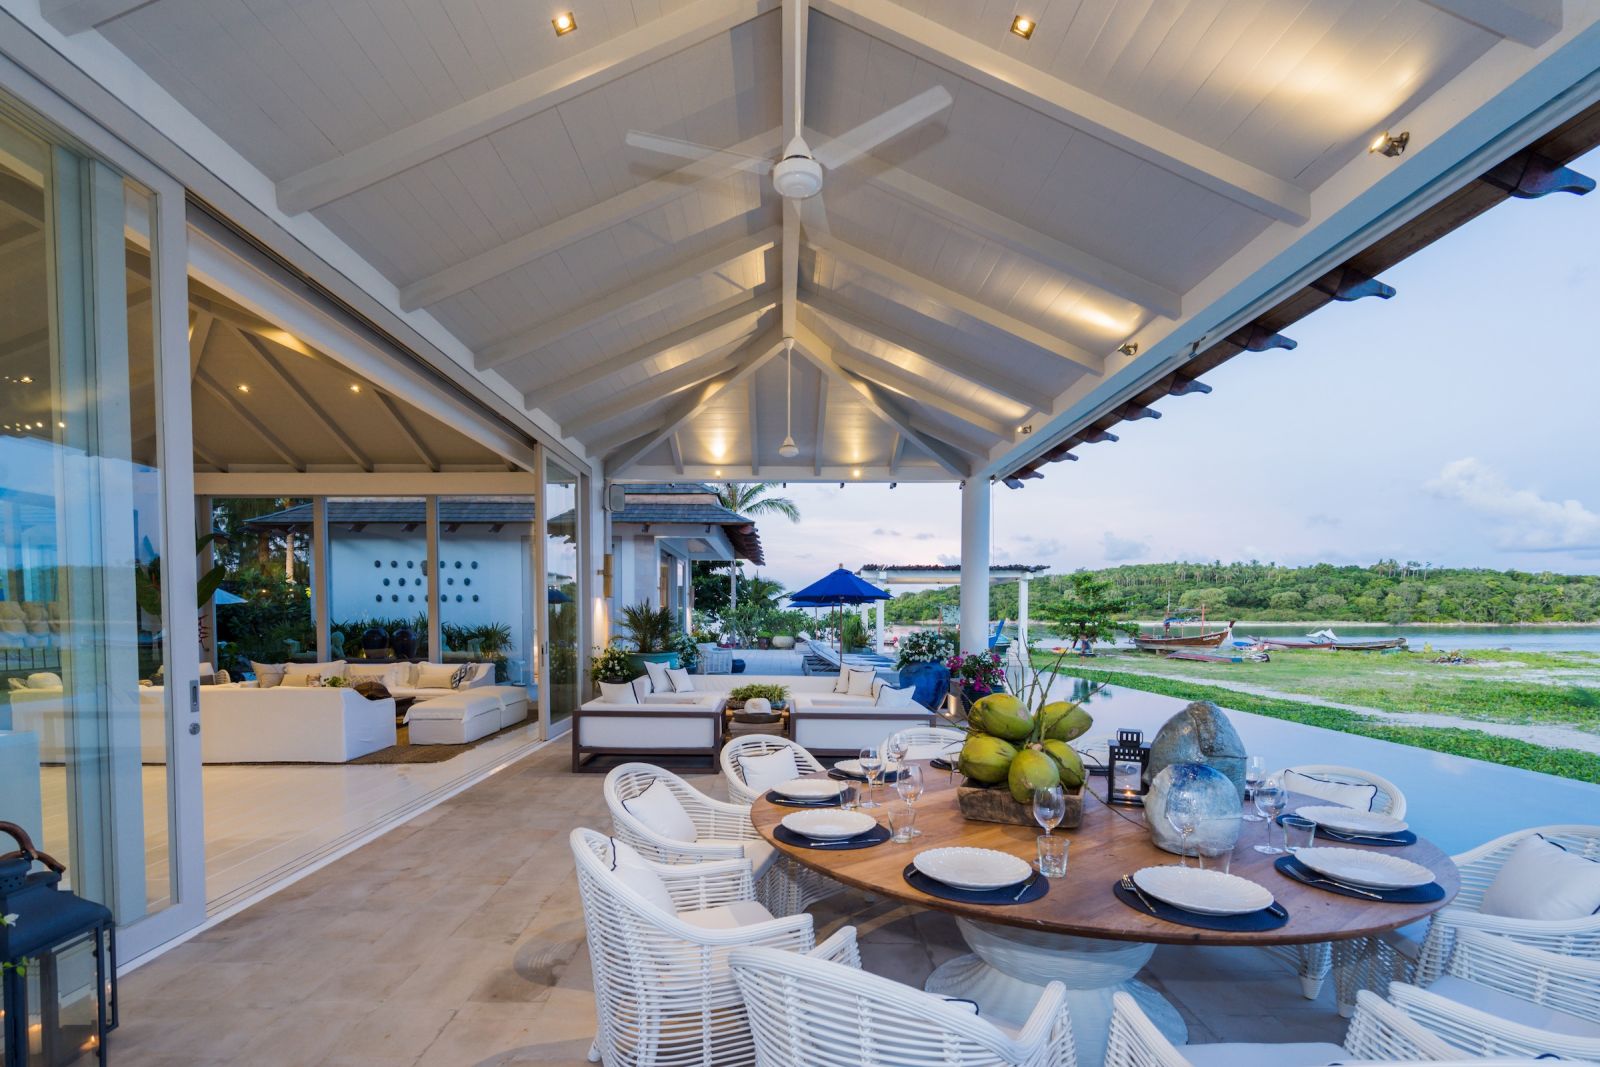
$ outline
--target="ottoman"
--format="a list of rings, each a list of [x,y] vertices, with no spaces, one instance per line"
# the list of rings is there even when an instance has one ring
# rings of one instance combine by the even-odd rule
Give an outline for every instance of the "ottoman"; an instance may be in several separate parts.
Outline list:
[[[444,744],[465,744],[493,733],[501,728],[502,700],[497,694],[466,690],[416,703],[408,712],[409,742],[413,745]]]

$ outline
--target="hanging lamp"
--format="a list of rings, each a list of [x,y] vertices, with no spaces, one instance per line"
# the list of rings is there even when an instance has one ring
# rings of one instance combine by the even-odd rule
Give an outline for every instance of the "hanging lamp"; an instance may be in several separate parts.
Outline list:
[[[790,460],[799,454],[799,449],[792,436],[792,355],[794,338],[785,338],[787,363],[786,378],[786,435],[777,452],[780,456]]]

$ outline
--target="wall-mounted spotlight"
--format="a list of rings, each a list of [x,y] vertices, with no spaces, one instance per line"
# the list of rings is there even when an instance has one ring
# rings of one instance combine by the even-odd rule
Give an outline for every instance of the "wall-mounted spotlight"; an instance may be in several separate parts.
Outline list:
[[[1030,18],[1019,15],[1014,17],[1010,27],[1010,32],[1017,36],[1026,40],[1031,38],[1036,28],[1037,23]]]
[[[1372,141],[1369,147],[1369,153],[1377,153],[1389,157],[1397,157],[1404,153],[1408,145],[1410,136],[1409,131],[1403,131],[1397,134],[1392,134],[1388,131],[1384,131]]]
[[[1118,347],[1118,352],[1126,356],[1132,357],[1137,355],[1140,350],[1140,346],[1138,342],[1130,341],[1123,344]]]

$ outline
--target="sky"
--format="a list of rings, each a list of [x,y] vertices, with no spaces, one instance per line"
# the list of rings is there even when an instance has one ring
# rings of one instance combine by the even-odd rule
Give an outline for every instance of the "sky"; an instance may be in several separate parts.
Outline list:
[[[1600,194],[1506,201],[1381,276],[1399,291],[1393,299],[1330,304],[1289,329],[1298,349],[1240,355],[1202,378],[1214,392],[1160,401],[1161,419],[1119,425],[1120,442],[1078,447],[1079,462],[1053,464],[1019,491],[995,486],[992,512],[994,561],[1048,564],[1060,572],[1134,562],[1255,560],[1291,565],[1319,562],[1369,564],[1385,557],[1444,565],[1600,574]],[[770,516],[759,521],[769,576],[795,589],[839,565],[958,562],[960,505],[957,485],[792,484],[780,492],[796,501],[804,516],[798,525]],[[1600,150],[1573,165],[1600,178]]]

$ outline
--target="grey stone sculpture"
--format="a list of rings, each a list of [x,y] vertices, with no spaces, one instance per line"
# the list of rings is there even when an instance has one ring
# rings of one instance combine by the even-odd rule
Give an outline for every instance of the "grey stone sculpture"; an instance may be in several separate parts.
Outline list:
[[[1145,815],[1152,841],[1158,848],[1179,855],[1217,855],[1232,850],[1240,835],[1242,824],[1242,804],[1230,781],[1216,769],[1197,763],[1174,763],[1155,775],[1145,801]],[[1168,816],[1169,806],[1182,794],[1193,800],[1197,818],[1188,837],[1186,854],[1181,830]]]
[[[1196,763],[1209,766],[1221,772],[1236,787],[1238,799],[1242,802],[1245,789],[1244,777],[1246,754],[1243,744],[1226,715],[1214,704],[1207,701],[1197,701],[1189,704],[1162,726],[1152,741],[1146,781],[1151,784],[1162,770],[1176,763]]]

